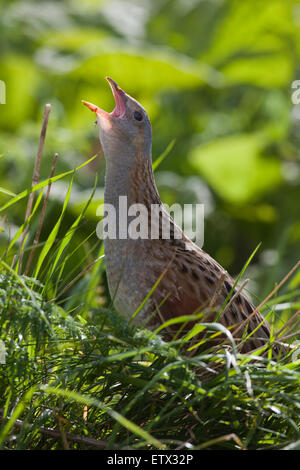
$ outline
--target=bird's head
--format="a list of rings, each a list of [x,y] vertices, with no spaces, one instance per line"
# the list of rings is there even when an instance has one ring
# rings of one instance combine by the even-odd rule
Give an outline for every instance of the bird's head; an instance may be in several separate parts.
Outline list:
[[[126,158],[133,161],[136,155],[140,155],[151,158],[151,144],[152,140],[151,123],[145,110],[137,101],[127,94],[110,78],[106,77],[111,87],[114,97],[116,105],[113,111],[109,113],[86,101],[82,101],[90,110],[96,113],[100,139],[104,154],[106,159],[112,162],[116,159]]]

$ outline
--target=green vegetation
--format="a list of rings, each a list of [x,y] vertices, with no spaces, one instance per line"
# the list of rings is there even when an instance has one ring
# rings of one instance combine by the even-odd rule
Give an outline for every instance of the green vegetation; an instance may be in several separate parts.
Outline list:
[[[27,449],[108,449],[121,448],[172,449],[176,448],[197,449],[222,449],[299,448],[299,407],[300,361],[291,361],[291,355],[276,361],[269,347],[268,359],[259,352],[252,356],[236,355],[232,342],[224,347],[206,347],[218,333],[220,325],[197,324],[207,330],[207,336],[196,355],[184,353],[186,342],[191,335],[166,343],[159,336],[146,330],[137,330],[111,309],[102,308],[88,309],[82,306],[76,316],[71,309],[68,313],[52,301],[46,301],[41,294],[43,287],[37,280],[18,275],[3,262],[0,277],[1,320],[1,335],[7,348],[6,363],[2,365],[0,386],[2,407],[1,412],[0,443],[2,448]],[[85,295],[79,287],[80,299]]]
[[[222,449],[299,448],[300,365],[298,351],[291,350],[274,358],[271,345],[279,338],[290,343],[297,339],[300,298],[300,274],[295,267],[300,257],[299,187],[299,109],[291,102],[293,80],[299,79],[300,9],[294,0],[244,1],[130,0],[5,1],[0,1],[0,79],[6,83],[6,105],[0,104],[0,341],[0,446],[4,449],[76,449],[153,448]],[[104,161],[90,113],[81,104],[82,98],[109,110],[114,103],[104,77],[108,74],[147,108],[153,124],[153,158],[160,195],[166,204],[204,202],[206,215],[204,248],[236,277],[261,242],[245,273],[251,280],[249,293],[257,305],[274,290],[261,309],[274,327],[269,346],[251,356],[237,354],[228,331],[228,339],[222,346],[210,346],[220,332],[220,326],[198,323],[206,334],[198,351],[187,351],[187,336],[165,343],[161,335],[137,328],[113,311],[107,288],[103,247],[96,235],[96,209],[103,200]],[[45,102],[52,105],[38,180],[32,181]]]

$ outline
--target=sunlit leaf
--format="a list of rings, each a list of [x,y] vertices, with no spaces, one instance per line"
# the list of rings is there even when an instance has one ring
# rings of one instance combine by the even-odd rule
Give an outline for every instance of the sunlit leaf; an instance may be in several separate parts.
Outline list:
[[[130,91],[134,89],[145,94],[166,88],[193,88],[208,83],[214,86],[218,86],[224,82],[222,74],[205,64],[200,63],[188,57],[166,49],[160,48],[149,48],[141,50],[115,47],[112,46],[102,50],[98,48],[98,54],[84,59],[81,63],[71,74],[90,82],[98,84],[106,75],[113,77],[126,91]]]
[[[230,202],[238,204],[243,204],[250,200],[254,200],[262,193],[275,187],[281,182],[280,163],[273,157],[267,157],[262,155],[263,149],[267,142],[266,138],[262,133],[249,135],[239,135],[222,138],[201,146],[195,147],[189,156],[189,160],[195,169],[200,172],[205,179],[214,189],[219,195]]]

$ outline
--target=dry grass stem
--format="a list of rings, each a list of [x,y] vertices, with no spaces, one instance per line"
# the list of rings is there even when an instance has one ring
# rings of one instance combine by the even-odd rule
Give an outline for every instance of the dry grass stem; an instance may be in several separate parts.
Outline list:
[[[41,162],[43,149],[49,117],[51,109],[51,104],[46,104],[45,106],[42,127],[40,135],[38,150],[34,168],[33,176],[32,181],[32,187],[38,183],[39,179]],[[19,260],[19,274],[22,269],[22,264],[24,253],[24,243],[29,227],[27,226],[24,230],[22,234],[21,243],[21,250]],[[35,194],[31,192],[28,199],[27,207],[25,217],[25,222],[28,220],[31,214]]]

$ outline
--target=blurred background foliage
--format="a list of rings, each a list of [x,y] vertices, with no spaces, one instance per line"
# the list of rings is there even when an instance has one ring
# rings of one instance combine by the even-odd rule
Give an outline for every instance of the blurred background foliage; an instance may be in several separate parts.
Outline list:
[[[0,185],[16,194],[28,187],[31,180],[45,102],[52,104],[41,171],[41,179],[49,177],[54,152],[60,153],[57,173],[75,168],[97,152],[100,157],[77,173],[64,223],[67,228],[82,209],[91,192],[97,171],[99,181],[93,204],[89,207],[80,231],[75,234],[74,247],[85,239],[96,227],[96,206],[102,201],[105,165],[92,115],[81,103],[81,98],[93,102],[107,110],[113,109],[113,97],[104,77],[110,76],[147,109],[153,125],[153,160],[176,138],[174,148],[157,170],[156,178],[163,202],[168,204],[201,202],[205,204],[206,219],[204,249],[235,275],[260,241],[262,245],[246,276],[251,277],[250,293],[262,298],[300,258],[300,153],[300,107],[291,102],[293,80],[300,79],[300,6],[297,0],[96,0],[35,1],[0,0],[0,79],[6,82],[6,105],[0,105]],[[62,180],[53,185],[47,220],[49,231],[60,212],[69,182]],[[5,232],[0,232],[1,250],[7,246],[7,240],[24,220],[25,201],[15,206],[6,219]],[[77,253],[77,263],[82,259],[81,250],[89,251],[85,242]],[[299,274],[288,286],[294,290],[300,282]],[[1,206],[10,196],[0,193]],[[65,269],[76,270],[76,261]],[[97,242],[95,237],[88,240],[91,246]]]

